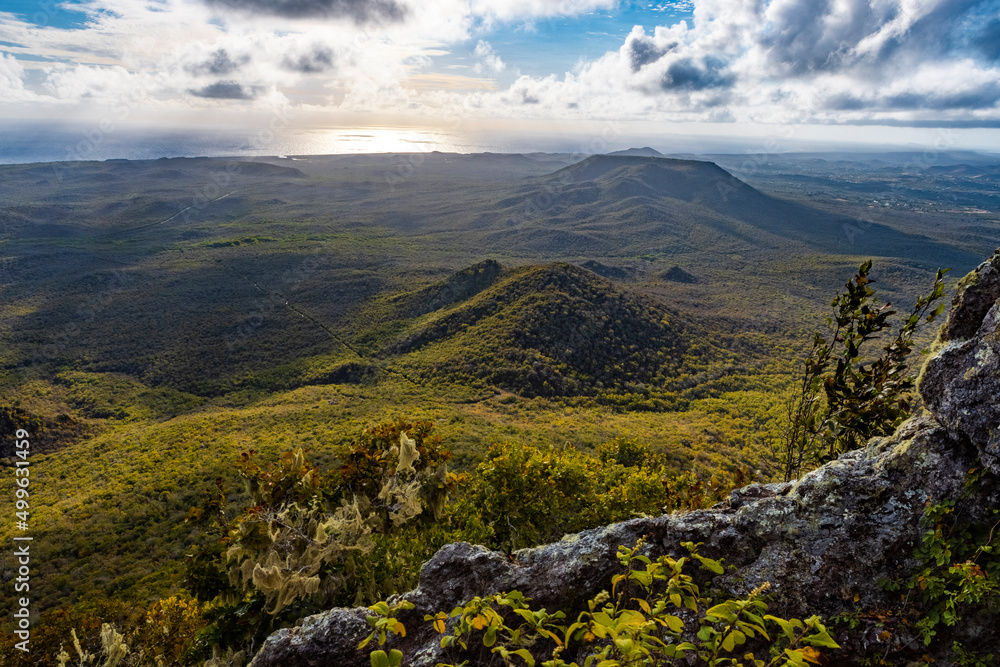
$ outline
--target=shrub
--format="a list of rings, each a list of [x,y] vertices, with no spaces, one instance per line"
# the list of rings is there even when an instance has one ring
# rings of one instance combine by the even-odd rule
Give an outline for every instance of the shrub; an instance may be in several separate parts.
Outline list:
[[[883,347],[881,355],[869,363],[864,363],[865,344],[890,327],[890,317],[896,314],[889,303],[880,304],[869,276],[872,264],[870,259],[859,266],[857,274],[845,286],[847,291],[833,298],[834,315],[826,320],[832,332],[826,337],[815,333],[812,348],[804,363],[804,371],[795,396],[788,406],[786,433],[779,448],[779,456],[786,482],[799,476],[802,472],[865,444],[871,437],[890,434],[910,413],[912,405],[908,392],[914,387],[915,375],[910,374],[907,362],[913,347],[913,337],[921,321],[931,322],[943,312],[944,304],[934,305],[944,294],[943,276],[948,270],[938,270],[932,292],[919,298],[894,339]]]

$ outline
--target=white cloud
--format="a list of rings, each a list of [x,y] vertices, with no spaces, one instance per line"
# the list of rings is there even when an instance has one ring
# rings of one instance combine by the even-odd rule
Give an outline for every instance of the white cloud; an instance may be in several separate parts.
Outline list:
[[[1000,69],[994,60],[972,57],[961,48],[969,40],[968,2],[908,0],[698,0],[691,29],[683,22],[670,27],[656,27],[651,34],[637,25],[619,48],[563,77],[521,77],[508,89],[478,102],[498,113],[589,118],[628,117],[682,121],[717,120],[771,123],[904,120],[1000,117]]]
[[[506,66],[499,56],[494,50],[490,43],[483,40],[479,40],[473,54],[481,59],[481,63],[477,63],[474,67],[474,71],[478,73],[482,71],[483,65],[494,73],[499,73],[503,71]]]
[[[289,3],[255,0],[252,11],[233,12],[222,0],[84,0],[87,27],[75,30],[33,26],[8,13],[0,13],[0,41],[14,44],[0,60],[0,89],[5,104],[31,103],[109,105],[128,98],[135,112],[230,108],[263,111],[295,104],[313,111],[408,114],[426,117],[477,115],[484,117],[784,123],[1000,119],[1000,52],[992,36],[1000,33],[1000,12],[992,0],[694,0],[694,21],[668,26],[636,26],[615,50],[577,66],[571,74],[516,77],[505,89],[495,90],[494,78],[509,67],[486,38],[499,22],[525,25],[543,17],[577,15],[615,7],[616,0],[381,0],[309,0],[308,6],[324,18],[305,20],[286,11]],[[436,58],[469,43],[476,39],[470,71],[483,79],[448,77]],[[39,70],[40,85],[26,85],[25,67]],[[663,15],[651,10],[651,21]]]
[[[0,99],[17,102],[28,101],[35,99],[36,95],[25,89],[23,78],[24,74],[24,69],[20,62],[12,56],[0,53]]]

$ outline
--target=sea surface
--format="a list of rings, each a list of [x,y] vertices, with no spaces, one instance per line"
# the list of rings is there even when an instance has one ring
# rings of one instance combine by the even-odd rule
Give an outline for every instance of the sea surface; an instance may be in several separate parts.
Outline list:
[[[166,157],[201,157],[291,156],[370,153],[410,153],[435,151],[459,153],[602,153],[634,147],[650,146],[664,153],[723,153],[761,150],[762,139],[747,140],[679,135],[651,136],[608,131],[603,129],[573,134],[542,133],[496,134],[404,127],[375,127],[319,129],[285,129],[279,135],[266,130],[254,132],[226,130],[140,130],[112,127],[106,132],[97,124],[68,124],[52,125],[21,123],[16,125],[0,122],[0,164],[119,159],[139,160]]]
[[[408,153],[438,151],[463,153],[584,152],[604,152],[593,148],[589,137],[552,137],[540,136],[512,137],[407,128],[377,127],[290,131],[275,135],[266,130],[255,134],[227,131],[186,130],[182,131],[157,130],[141,131],[120,129],[104,132],[96,125],[60,126],[26,125],[0,127],[0,164],[17,164],[58,161],[125,159],[137,160],[176,157],[284,156],[371,153]]]

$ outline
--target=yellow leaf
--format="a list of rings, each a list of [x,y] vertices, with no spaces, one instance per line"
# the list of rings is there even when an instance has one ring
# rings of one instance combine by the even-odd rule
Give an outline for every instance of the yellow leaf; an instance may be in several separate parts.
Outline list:
[[[488,621],[484,616],[480,614],[472,619],[471,624],[475,629],[480,630],[484,628],[488,625]]]
[[[855,602],[855,603],[859,601],[859,595],[857,594],[856,593],[853,597],[853,602]]]
[[[878,636],[879,640],[882,641],[888,640],[893,635],[888,631],[882,631]]]
[[[406,632],[405,627],[402,623],[397,620],[392,626],[391,631],[401,637],[406,637]]]
[[[438,632],[443,634],[446,628],[444,620],[440,618],[434,620],[433,626]]]
[[[820,651],[811,647],[803,647],[796,650],[801,654],[802,658],[811,663],[816,664],[822,664],[820,658],[822,657]]]

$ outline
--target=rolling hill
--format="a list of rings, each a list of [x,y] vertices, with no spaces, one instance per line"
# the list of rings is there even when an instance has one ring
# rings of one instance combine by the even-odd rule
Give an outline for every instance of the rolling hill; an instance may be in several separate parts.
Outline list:
[[[662,397],[699,383],[691,378],[729,355],[692,319],[617,286],[586,269],[566,264],[510,268],[494,284],[470,298],[450,305],[417,322],[386,348],[401,357],[398,362],[426,377],[461,384],[480,381],[489,386],[525,396],[599,396],[609,394],[633,394]]]

